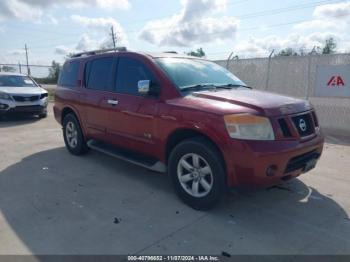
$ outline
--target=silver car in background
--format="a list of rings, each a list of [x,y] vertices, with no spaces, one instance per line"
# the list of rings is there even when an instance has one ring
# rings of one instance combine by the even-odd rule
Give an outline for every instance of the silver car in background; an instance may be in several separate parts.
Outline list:
[[[26,75],[14,73],[0,73],[0,116],[5,114],[12,113],[25,113],[38,115],[41,119],[47,116],[48,94],[46,90],[42,88],[30,77]]]

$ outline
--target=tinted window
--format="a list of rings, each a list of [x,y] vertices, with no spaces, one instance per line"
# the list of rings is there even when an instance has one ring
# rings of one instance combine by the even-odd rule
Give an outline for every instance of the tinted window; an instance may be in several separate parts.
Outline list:
[[[156,60],[163,69],[168,75],[171,79],[180,89],[189,86],[203,84],[226,85],[224,84],[241,85],[245,85],[243,82],[230,72],[224,68],[220,66],[215,63],[203,60],[197,59],[175,58],[160,58]]]
[[[79,65],[80,63],[76,61],[77,62],[66,62],[64,65],[62,70],[58,81],[58,85],[62,86],[73,87],[77,85],[78,74],[79,70]]]
[[[91,61],[86,64],[85,73],[85,86],[90,89],[100,90],[105,91],[113,91],[114,88],[112,83],[113,81],[113,61],[114,61],[113,57],[110,57],[106,58],[101,58]]]
[[[138,95],[138,81],[143,80],[151,80],[152,83],[155,84],[155,80],[152,74],[146,66],[141,62],[137,60],[130,58],[123,57],[119,59],[118,67],[117,82],[117,92]]]

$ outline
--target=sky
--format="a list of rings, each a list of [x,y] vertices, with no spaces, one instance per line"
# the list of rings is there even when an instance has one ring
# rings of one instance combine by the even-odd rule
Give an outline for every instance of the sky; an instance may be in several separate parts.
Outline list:
[[[28,46],[30,64],[50,65],[52,60],[62,63],[68,53],[112,47],[111,26],[116,30],[117,46],[125,46],[130,50],[150,52],[168,51],[187,52],[202,47],[208,59],[227,59],[231,52],[241,58],[260,57],[268,56],[272,50],[276,52],[289,46],[297,50],[311,51],[314,46],[322,46],[327,38],[332,37],[337,41],[337,52],[350,52],[350,1],[290,0],[279,1],[271,0],[116,0],[0,0],[0,63],[25,63],[24,44]]]

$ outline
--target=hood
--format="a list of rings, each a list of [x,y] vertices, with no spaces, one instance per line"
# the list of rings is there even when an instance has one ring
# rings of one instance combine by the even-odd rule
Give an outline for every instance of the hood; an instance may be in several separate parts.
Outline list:
[[[311,109],[311,105],[308,101],[289,97],[285,96],[262,91],[253,90],[245,88],[239,88],[237,89],[213,91],[196,92],[192,94],[193,97],[199,99],[205,99],[207,103],[211,103],[215,104],[218,102],[223,102],[231,104],[235,108],[248,108],[252,110],[257,111],[267,116],[274,116],[297,113],[309,110]]]
[[[0,92],[4,92],[8,94],[15,95],[36,95],[44,93],[47,91],[40,87],[0,87]]]

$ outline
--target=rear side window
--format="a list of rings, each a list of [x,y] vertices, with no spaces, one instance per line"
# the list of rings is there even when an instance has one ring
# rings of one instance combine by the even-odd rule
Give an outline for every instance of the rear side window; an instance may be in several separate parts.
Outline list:
[[[85,69],[85,84],[86,88],[91,89],[105,91],[114,91],[113,80],[113,69],[114,57],[107,57],[105,58],[101,58],[97,59],[87,62]]]
[[[122,57],[119,58],[117,78],[116,85],[116,89],[118,93],[123,93],[135,95],[138,95],[138,81],[143,80],[150,80],[155,84],[155,79],[149,69],[141,62],[137,60],[130,58]]]
[[[80,62],[76,61],[71,61],[73,62],[66,62],[64,65],[59,78],[58,83],[59,86],[69,87],[73,87],[77,86],[77,84],[79,69]]]

